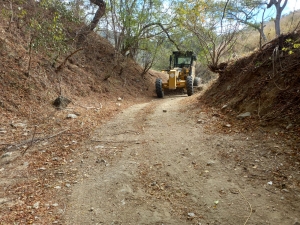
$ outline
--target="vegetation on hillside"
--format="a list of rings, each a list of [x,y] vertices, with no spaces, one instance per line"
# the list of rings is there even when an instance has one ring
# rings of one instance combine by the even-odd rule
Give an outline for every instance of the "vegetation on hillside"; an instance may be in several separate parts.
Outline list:
[[[65,57],[72,52],[72,47],[76,42],[83,42],[85,37],[93,30],[110,41],[120,55],[132,58],[144,67],[144,73],[152,67],[159,70],[165,69],[168,64],[168,55],[174,50],[192,50],[197,54],[202,66],[209,65],[210,69],[214,71],[220,62],[230,60],[232,56],[241,55],[251,51],[276,37],[274,21],[278,30],[278,22],[281,22],[282,32],[286,33],[295,29],[299,22],[299,12],[294,12],[283,18],[271,18],[268,13],[269,8],[275,7],[282,11],[286,3],[281,4],[281,8],[277,8],[279,1],[208,1],[198,0],[187,2],[178,0],[166,1],[155,0],[143,1],[130,0],[120,1],[111,0],[106,2],[99,0],[86,1],[80,0],[72,0],[68,1],[54,0],[28,1],[20,0],[12,2],[8,0],[3,2],[2,16],[8,29],[15,25],[23,30],[24,38],[28,42],[29,56],[33,51],[39,51],[51,59],[54,65],[59,57]]]

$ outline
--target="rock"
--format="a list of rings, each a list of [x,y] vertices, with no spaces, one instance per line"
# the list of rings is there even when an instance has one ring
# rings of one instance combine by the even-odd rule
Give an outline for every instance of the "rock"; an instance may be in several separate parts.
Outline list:
[[[12,152],[8,152],[4,153],[1,157],[1,158],[10,157],[12,154]]]
[[[227,124],[223,126],[230,128],[232,126],[229,124]]]
[[[188,213],[188,216],[192,218],[195,217],[195,213]]]
[[[90,212],[94,211],[94,208],[92,206],[89,210]]]
[[[68,113],[67,118],[76,119],[78,116],[75,114],[69,114]]]
[[[40,202],[36,202],[33,206],[33,208],[38,209],[39,207]]]
[[[53,207],[56,207],[60,204],[57,203],[52,204]]]
[[[70,100],[69,99],[62,96],[60,96],[56,99],[55,99],[53,103],[52,103],[55,107],[59,109],[63,109],[67,107],[67,105],[72,101]]]
[[[163,112],[167,112],[168,111],[164,109]]]
[[[6,134],[8,132],[5,130],[0,130],[0,136],[2,134]]]
[[[45,171],[47,169],[45,167],[41,167],[41,168],[36,169],[40,171]]]
[[[64,185],[68,188],[71,187],[71,184],[68,183]]]
[[[247,117],[250,117],[251,115],[251,113],[250,112],[247,112],[240,114],[236,117],[239,119],[243,119]]]
[[[203,123],[203,121],[199,119],[197,122],[199,124]]]
[[[121,103],[116,103],[117,106],[121,106]]]
[[[226,105],[223,105],[221,109],[224,109],[228,107],[228,105],[224,104]]]
[[[98,159],[97,158],[96,163],[102,163],[106,164],[106,160],[102,159]]]
[[[19,128],[17,127],[24,128],[28,125],[24,123],[12,123],[11,126],[15,127],[13,128]]]
[[[214,164],[214,162],[213,161],[209,161],[208,163],[207,161],[207,166],[210,166]]]
[[[122,98],[120,97],[119,96],[117,100],[119,101],[122,101]]]

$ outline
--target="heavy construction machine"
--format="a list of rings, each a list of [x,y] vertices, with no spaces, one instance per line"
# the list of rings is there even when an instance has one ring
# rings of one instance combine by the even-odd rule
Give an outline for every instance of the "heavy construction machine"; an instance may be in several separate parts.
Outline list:
[[[164,70],[161,72],[167,73],[169,77],[168,76],[168,81],[164,83],[161,78],[157,78],[155,84],[156,91],[157,97],[162,98],[164,97],[164,90],[172,90],[181,89],[186,90],[188,96],[192,95],[194,91],[192,86],[198,86],[201,79],[195,76],[195,71],[196,57],[192,51],[184,51],[186,52],[178,51],[174,51],[170,58],[170,64],[168,70]]]

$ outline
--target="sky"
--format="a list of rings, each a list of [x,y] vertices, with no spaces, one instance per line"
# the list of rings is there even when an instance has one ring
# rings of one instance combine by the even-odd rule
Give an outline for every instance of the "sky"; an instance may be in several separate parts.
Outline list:
[[[283,14],[284,14],[288,13],[292,11],[293,12],[295,10],[299,10],[300,8],[300,0],[288,0],[288,2],[286,8],[284,10]]]

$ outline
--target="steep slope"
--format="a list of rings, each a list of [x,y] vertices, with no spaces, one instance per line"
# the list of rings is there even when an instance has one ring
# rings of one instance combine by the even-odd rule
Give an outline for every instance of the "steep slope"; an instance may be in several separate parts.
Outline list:
[[[8,25],[7,20],[3,18],[0,28],[0,151],[0,173],[1,177],[0,186],[0,224],[28,224],[43,216],[43,220],[38,221],[42,224],[50,224],[54,221],[56,216],[51,214],[48,203],[54,201],[56,192],[53,184],[61,182],[58,170],[82,143],[95,128],[123,109],[138,102],[148,101],[154,97],[154,79],[160,75],[153,71],[142,76],[142,68],[133,61],[116,53],[112,45],[102,38],[95,34],[91,34],[82,49],[68,59],[62,69],[57,73],[58,66],[64,62],[68,54],[61,55],[55,66],[46,52],[35,53],[28,48],[30,40],[25,30],[14,23]],[[51,104],[60,94],[71,101],[65,109],[59,111]],[[69,44],[70,54],[76,51],[71,41]],[[71,24],[70,29],[74,33],[79,28]],[[18,5],[13,5],[14,10],[18,11]],[[31,62],[28,75],[29,60]],[[30,19],[30,10],[27,15]]]
[[[266,44],[259,50],[246,57],[228,63],[222,64],[218,71],[219,77],[206,93],[199,99],[204,102],[213,107],[222,114],[229,116],[230,120],[237,122],[236,117],[240,114],[249,112],[251,116],[244,119],[242,123],[246,130],[266,127],[267,130],[272,128],[272,132],[276,133],[288,138],[293,136],[296,152],[299,151],[300,145],[299,141],[300,127],[300,49],[300,31],[296,31],[279,37]]]

